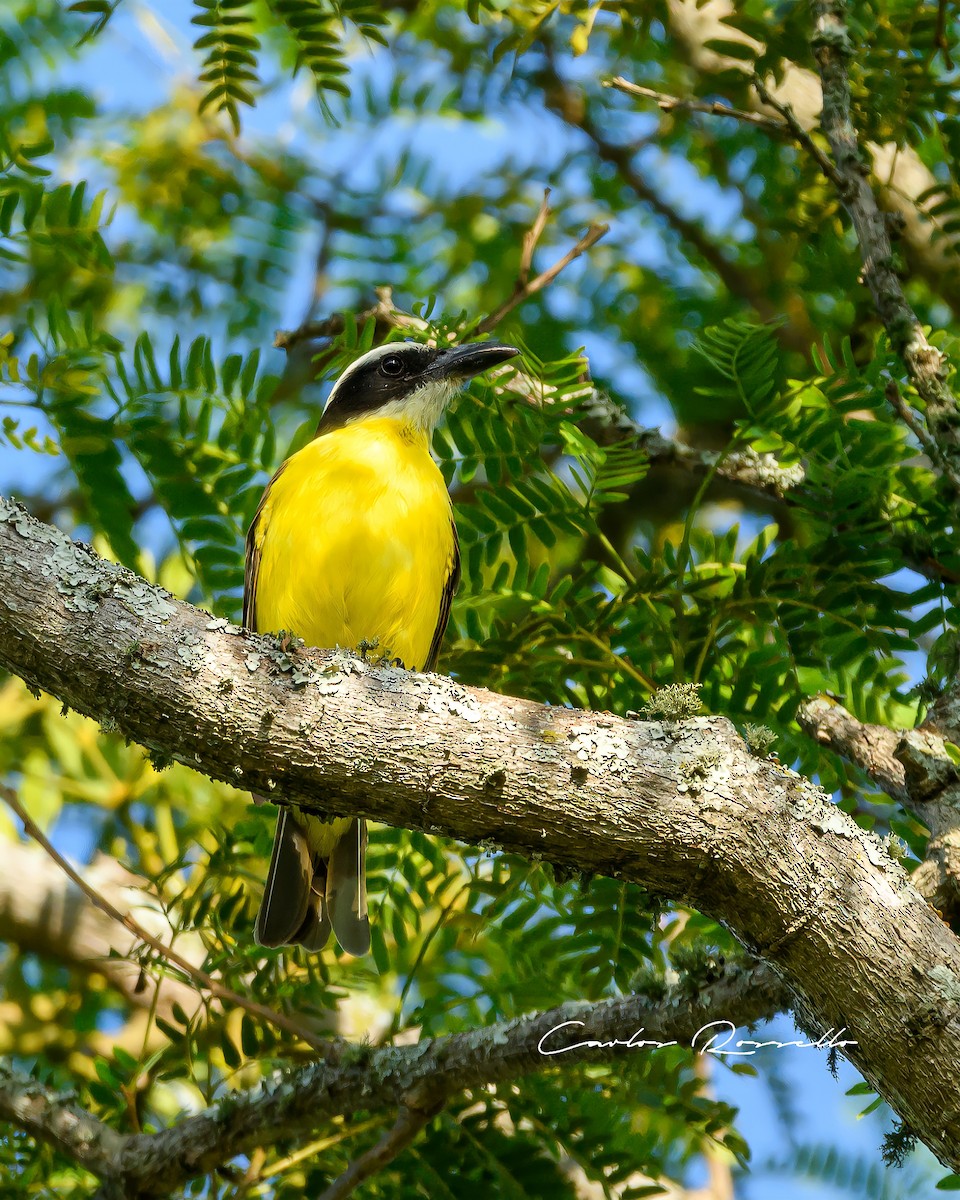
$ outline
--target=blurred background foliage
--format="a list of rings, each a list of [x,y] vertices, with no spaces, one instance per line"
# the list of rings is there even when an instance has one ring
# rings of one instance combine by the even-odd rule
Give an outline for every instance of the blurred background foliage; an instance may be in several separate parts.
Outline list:
[[[534,255],[535,272],[555,262],[594,221],[610,223],[606,237],[507,317],[496,333],[520,343],[540,400],[511,388],[509,374],[471,386],[437,434],[435,449],[456,499],[465,570],[440,668],[466,681],[555,704],[631,713],[661,684],[700,682],[705,710],[770,729],[779,758],[818,779],[864,827],[897,834],[922,858],[926,832],[833,753],[802,735],[793,717],[802,698],[828,691],[863,719],[910,726],[956,667],[957,554],[953,502],[884,398],[890,379],[910,393],[858,279],[859,256],[833,190],[802,152],[746,123],[642,103],[602,84],[617,74],[667,93],[749,104],[751,69],[794,87],[797,113],[810,104],[809,12],[804,4],[653,2],[271,0],[267,3],[7,0],[0,13],[0,483],[40,516],[214,613],[239,618],[243,534],[268,474],[313,431],[329,381],[383,327],[351,317],[340,337],[272,349],[274,330],[371,308],[378,287],[425,324],[388,335],[425,337],[467,331],[512,294],[524,238],[549,187],[551,215]],[[152,893],[170,933],[235,990],[353,1037],[432,1036],[576,999],[661,988],[677,972],[695,988],[735,945],[702,916],[606,878],[564,880],[520,858],[377,828],[369,852],[375,946],[368,960],[260,951],[251,936],[273,825],[243,794],[158,762],[11,680],[0,691],[2,776],[62,849],[83,863],[114,856]],[[364,1195],[643,1196],[728,1181],[744,1197],[814,1195],[915,1196],[933,1188],[930,1162],[919,1155],[897,1176],[848,1146],[813,1145],[790,1099],[783,1058],[758,1060],[751,1086],[772,1098],[780,1150],[748,1166],[753,1135],[693,1055],[676,1049],[605,1067],[551,1073],[461,1097]],[[79,1090],[81,1101],[122,1129],[153,1128],[255,1081],[304,1047],[236,1012],[141,1005],[100,971],[21,929],[0,957],[4,1052]],[[900,242],[910,299],[942,348],[955,348],[958,116],[955,70],[936,42],[937,7],[914,0],[857,0],[853,8],[855,115],[876,163],[911,165],[914,193],[885,201],[913,215]],[[196,1184],[199,1195],[313,1196],[383,1131],[385,1118],[358,1115],[332,1125],[305,1154],[283,1145]],[[648,461],[637,438],[602,438],[592,420],[590,383],[639,422],[723,456],[751,450],[804,469],[788,498]],[[0,1144],[3,1194],[90,1196],[94,1182],[19,1134]]]

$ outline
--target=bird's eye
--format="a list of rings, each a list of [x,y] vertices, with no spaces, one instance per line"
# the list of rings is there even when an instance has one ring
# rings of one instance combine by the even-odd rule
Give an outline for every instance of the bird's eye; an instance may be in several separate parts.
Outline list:
[[[380,362],[380,372],[389,376],[399,376],[403,371],[403,363],[400,357],[396,355],[387,355]]]

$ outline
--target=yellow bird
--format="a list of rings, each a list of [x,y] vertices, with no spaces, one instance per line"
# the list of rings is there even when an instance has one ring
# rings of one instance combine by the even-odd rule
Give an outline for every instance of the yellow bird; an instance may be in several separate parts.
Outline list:
[[[451,397],[471,377],[520,353],[515,348],[488,342],[441,348],[409,343],[391,343],[369,351],[344,371],[331,391],[314,440],[285,461],[268,484],[247,535],[243,619],[245,627],[262,632],[289,631],[314,647],[355,647],[362,641],[374,642],[409,669],[428,670],[435,666],[459,575],[459,551],[449,494],[430,450],[430,438]],[[332,927],[343,950],[357,956],[368,951],[370,934],[364,881],[366,824],[356,817],[325,821],[285,805],[279,816],[270,866],[255,933],[260,945],[301,944],[312,951],[324,946]]]

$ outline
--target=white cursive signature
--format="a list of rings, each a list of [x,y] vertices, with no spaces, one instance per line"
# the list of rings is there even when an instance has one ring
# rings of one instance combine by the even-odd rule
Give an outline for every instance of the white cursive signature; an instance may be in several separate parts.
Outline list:
[[[698,1029],[691,1039],[689,1047],[701,1053],[719,1056],[751,1056],[765,1048],[792,1048],[841,1049],[859,1044],[854,1040],[844,1040],[845,1027],[837,1031],[831,1029],[815,1041],[794,1040],[790,1041],[739,1039],[733,1042],[737,1027],[731,1021],[717,1020],[704,1025]],[[588,1039],[555,1046],[545,1044],[562,1030],[571,1026],[584,1027],[585,1021],[569,1020],[556,1025],[545,1033],[537,1044],[540,1055],[549,1056],[584,1049],[609,1049],[620,1047],[625,1049],[658,1048],[678,1045],[676,1040],[664,1041],[642,1038],[645,1031],[642,1027],[626,1039],[617,1038],[605,1040]]]

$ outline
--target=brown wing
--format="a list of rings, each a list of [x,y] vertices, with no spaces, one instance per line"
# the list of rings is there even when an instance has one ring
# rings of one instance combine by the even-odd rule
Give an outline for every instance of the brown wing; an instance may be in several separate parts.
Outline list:
[[[430,648],[423,670],[431,671],[435,668],[451,609],[453,597],[457,589],[461,575],[461,560],[456,525],[451,519],[451,528],[453,536],[453,549],[448,572],[443,589],[437,621]]]
[[[264,508],[272,486],[288,464],[284,461],[266,486],[253,519],[247,532],[245,546],[245,566],[242,622],[244,627],[258,632],[256,612],[256,597],[261,553],[256,543]]]

